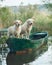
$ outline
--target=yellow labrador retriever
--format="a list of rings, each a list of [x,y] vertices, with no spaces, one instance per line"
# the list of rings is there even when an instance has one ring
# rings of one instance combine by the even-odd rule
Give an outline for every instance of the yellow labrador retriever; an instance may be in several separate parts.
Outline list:
[[[23,39],[25,34],[25,38],[29,38],[30,33],[32,29],[32,25],[34,20],[32,19],[28,19],[28,21],[27,19],[23,25],[21,25],[21,33],[20,34]]]
[[[21,26],[22,22],[19,20],[15,20],[14,25],[9,27],[8,30],[8,31],[7,35],[9,36],[13,35],[11,36],[17,36],[19,38],[21,30]]]

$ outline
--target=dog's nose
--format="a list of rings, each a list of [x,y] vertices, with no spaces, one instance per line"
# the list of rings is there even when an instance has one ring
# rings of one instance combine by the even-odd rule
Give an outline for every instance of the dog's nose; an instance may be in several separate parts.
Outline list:
[[[31,26],[33,23],[30,23]]]

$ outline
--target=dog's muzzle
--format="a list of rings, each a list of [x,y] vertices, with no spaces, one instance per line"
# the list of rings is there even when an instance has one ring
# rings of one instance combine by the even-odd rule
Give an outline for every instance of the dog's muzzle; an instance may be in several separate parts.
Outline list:
[[[30,23],[31,26],[33,23]]]

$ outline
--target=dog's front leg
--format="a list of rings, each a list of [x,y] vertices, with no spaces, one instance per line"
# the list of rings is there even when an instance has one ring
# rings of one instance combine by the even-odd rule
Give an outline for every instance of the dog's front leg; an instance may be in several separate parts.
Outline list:
[[[19,38],[20,37],[17,33],[16,37]]]
[[[17,38],[20,38],[20,33],[17,33]]]
[[[27,31],[26,36],[27,39],[29,39],[29,35],[30,33],[31,32]]]
[[[22,33],[21,38],[24,38],[24,35]]]

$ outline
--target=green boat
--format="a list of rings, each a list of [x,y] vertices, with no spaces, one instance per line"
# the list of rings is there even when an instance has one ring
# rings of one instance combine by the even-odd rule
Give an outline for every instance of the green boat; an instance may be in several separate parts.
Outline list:
[[[38,33],[34,33],[29,36],[29,39],[25,39],[13,38],[8,38],[6,42],[7,43],[10,50],[10,52],[8,54],[6,59],[7,65],[21,65],[34,61],[40,54],[44,53],[47,49],[48,48],[47,43],[48,39],[47,41],[48,37],[48,36],[46,32],[36,32]]]

